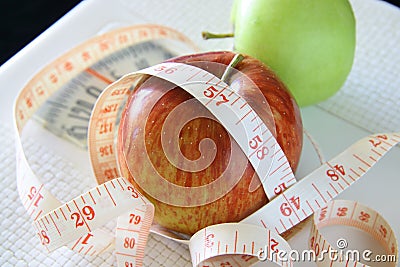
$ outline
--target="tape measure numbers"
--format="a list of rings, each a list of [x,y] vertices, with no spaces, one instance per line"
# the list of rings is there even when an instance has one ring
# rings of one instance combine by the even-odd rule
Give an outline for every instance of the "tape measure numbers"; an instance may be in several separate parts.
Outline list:
[[[274,243],[274,249],[278,251],[286,251],[289,246],[285,240],[278,235],[290,229],[318,210],[326,206],[332,199],[362,176],[388,151],[398,143],[400,136],[397,132],[392,134],[380,134],[367,137],[361,140],[333,159],[327,162],[298,183],[279,195],[264,207],[242,221],[240,225],[232,224],[235,229],[234,233],[248,233],[255,225],[259,226],[258,233],[262,236],[265,231],[270,235],[269,244]],[[215,86],[214,98],[223,91],[237,101],[238,96],[214,76],[220,87],[209,83],[211,74],[199,68],[178,63],[163,63],[138,72],[169,80],[178,85],[192,94],[210,110],[232,134],[237,142],[242,144],[245,153],[249,151],[248,147],[254,125],[246,125],[244,120],[239,120],[247,134],[240,134],[238,129],[234,128],[230,125],[238,125],[236,118],[243,118],[248,111],[237,110],[232,106],[228,109],[223,109],[222,106],[204,96],[211,86]],[[128,88],[137,81],[137,72],[126,76],[109,87],[100,98],[93,112],[91,123],[93,125],[89,129],[90,151],[93,168],[98,171],[96,177],[102,177],[109,170],[116,167],[115,157],[110,157],[106,159],[99,153],[101,145],[111,145],[113,141],[111,137],[115,135],[111,132],[101,133],[105,123],[111,127],[114,123],[112,114],[103,112],[108,105],[117,103],[122,99],[120,94],[128,93]],[[230,226],[224,225],[217,225],[200,231],[196,233],[190,243],[193,265],[204,264],[212,258],[224,254],[237,254],[237,239],[228,234],[223,234],[219,242],[211,242],[215,245],[225,241],[225,251],[211,245],[209,240],[204,237],[210,228],[216,228],[218,232],[225,233]],[[274,179],[266,179],[264,188],[270,188],[273,183]],[[243,238],[247,243],[246,247],[255,247],[251,238]],[[242,253],[255,256],[260,247],[250,252]],[[280,265],[287,264],[275,258],[270,259]],[[397,254],[397,244],[392,240],[388,246],[396,247]],[[194,74],[199,79],[194,82],[188,82],[189,78],[194,80]],[[225,259],[214,261],[215,264],[223,263]],[[281,181],[285,174],[275,181]],[[279,187],[278,183],[271,188]],[[249,258],[244,257],[245,261],[249,261]],[[238,266],[244,266],[242,261]],[[230,103],[228,97],[226,103]],[[206,253],[209,247],[210,252]],[[214,231],[213,236],[217,235]]]
[[[339,261],[345,262],[348,266],[367,266],[356,261],[363,260],[370,264],[387,263],[397,264],[398,246],[396,239],[395,234],[386,220],[376,211],[357,202],[345,200],[335,200],[330,202],[327,206],[317,211],[314,215],[312,227],[310,234],[309,243],[310,248],[315,252],[314,256],[320,258],[319,266],[334,266]],[[385,254],[375,255],[372,250],[352,250],[345,251],[349,246],[349,242],[343,238],[338,239],[334,245],[330,244],[321,232],[323,228],[336,225],[344,226],[349,226],[367,233],[383,248]],[[322,253],[325,253],[330,256],[321,257]]]
[[[125,180],[114,180],[99,186],[67,203],[63,204],[54,197],[31,169],[24,153],[20,136],[29,119],[36,115],[35,113],[57,90],[62,90],[50,100],[55,102],[44,104],[58,107],[54,109],[43,108],[38,117],[46,119],[48,128],[64,137],[68,136],[81,144],[83,135],[70,134],[69,129],[86,127],[88,106],[95,101],[95,95],[99,93],[100,83],[104,86],[113,81],[105,75],[113,73],[117,75],[124,72],[123,68],[131,66],[129,59],[138,57],[134,53],[141,49],[156,52],[148,60],[160,60],[169,56],[173,53],[191,52],[196,49],[189,39],[172,29],[155,25],[139,25],[110,32],[92,39],[70,51],[47,66],[31,79],[19,94],[14,105],[14,112],[17,158],[17,186],[22,203],[33,221],[42,244],[50,251],[66,244],[72,250],[85,254],[95,255],[115,245],[117,249],[116,255],[119,266],[141,266],[146,242],[153,215],[153,206]],[[115,236],[97,228],[120,214]],[[60,124],[52,125],[52,115],[55,112]],[[65,112],[71,112],[77,116],[64,120],[71,114]],[[142,60],[138,64],[148,64]],[[128,61],[122,64],[124,57]],[[145,41],[155,41],[151,44]],[[74,124],[81,120],[81,124]],[[131,207],[127,214],[127,207]],[[101,69],[107,71],[100,73]]]
[[[65,65],[72,53],[62,58],[56,65],[41,72],[23,89],[15,104],[15,116],[17,139],[17,183],[22,202],[34,221],[35,227],[43,245],[51,250],[63,245],[69,245],[71,249],[83,253],[90,254],[104,249],[111,245],[113,239],[95,230],[112,217],[119,216],[117,229],[116,252],[118,266],[141,266],[146,239],[152,222],[153,207],[129,182],[122,178],[116,178],[118,171],[114,153],[104,153],[104,148],[113,146],[118,109],[133,85],[137,84],[144,75],[156,76],[171,81],[189,92],[207,107],[228,130],[251,161],[254,150],[261,149],[262,142],[257,146],[248,146],[254,135],[254,125],[246,121],[247,114],[257,115],[250,106],[228,86],[208,72],[193,66],[175,63],[164,63],[129,74],[109,86],[103,91],[92,112],[89,128],[89,149],[96,178],[104,183],[63,205],[57,201],[33,173],[24,155],[19,135],[27,121],[46,99],[67,80],[76,75],[55,76],[54,71]],[[277,196],[269,203],[258,211],[239,223],[225,224],[211,226],[199,231],[189,240],[193,266],[246,266],[254,262],[262,249],[267,248],[268,259],[282,266],[292,266],[293,262],[280,259],[275,252],[290,250],[290,245],[278,234],[290,229],[310,215],[328,205],[330,200],[348,187],[370,169],[385,153],[399,142],[400,133],[371,135],[361,140],[333,159],[327,162],[299,182]],[[254,157],[254,165],[269,196],[276,194],[282,179],[288,183],[295,182],[286,173],[274,171],[277,175],[273,177],[271,173],[281,165],[275,162],[279,159],[286,163],[285,156],[281,156],[272,161],[272,168],[264,169],[257,168],[262,158]],[[223,93],[226,98],[225,103],[243,101],[240,106],[247,106],[246,111],[233,106],[216,105],[215,99]],[[397,241],[394,235],[380,239],[397,256]],[[260,139],[277,143],[273,136],[269,137],[267,127],[262,127]],[[79,57],[73,66],[82,62],[82,50],[76,50]],[[387,224],[381,224],[387,229],[385,233],[392,233]],[[211,87],[214,94],[205,93]],[[214,84],[207,83],[211,78],[215,80]],[[83,69],[94,64],[85,63]],[[200,75],[193,76],[193,70]],[[262,119],[254,119],[260,124]],[[188,83],[187,78],[195,79]],[[339,262],[337,266],[347,265]],[[127,206],[133,208],[127,211]]]

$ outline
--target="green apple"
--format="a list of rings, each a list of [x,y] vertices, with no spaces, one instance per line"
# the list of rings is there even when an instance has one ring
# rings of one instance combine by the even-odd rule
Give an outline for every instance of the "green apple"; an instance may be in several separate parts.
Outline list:
[[[304,106],[317,103],[330,97],[342,87],[352,67],[355,52],[356,36],[355,19],[352,8],[348,0],[236,0],[232,8],[232,19],[234,23],[234,45],[236,51],[250,55],[259,59],[273,69],[290,90],[300,106]]]

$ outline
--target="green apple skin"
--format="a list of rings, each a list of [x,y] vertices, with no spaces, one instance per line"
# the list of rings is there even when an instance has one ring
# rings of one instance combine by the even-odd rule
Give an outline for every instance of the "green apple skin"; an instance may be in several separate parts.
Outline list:
[[[236,51],[248,54],[260,60],[272,68],[293,94],[299,106],[306,106],[325,100],[337,92],[343,85],[352,67],[355,52],[356,38],[356,22],[352,8],[348,0],[236,0],[232,8],[232,19],[235,27],[234,32],[235,39],[234,43]]]

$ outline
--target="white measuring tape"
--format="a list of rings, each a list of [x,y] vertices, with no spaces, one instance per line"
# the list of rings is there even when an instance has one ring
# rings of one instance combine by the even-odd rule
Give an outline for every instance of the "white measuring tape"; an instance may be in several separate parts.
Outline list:
[[[50,251],[66,244],[80,253],[93,254],[104,249],[111,244],[113,238],[94,230],[114,217],[122,215],[118,221],[117,231],[116,254],[119,266],[141,266],[146,239],[152,221],[153,207],[125,178],[114,178],[119,174],[114,152],[104,153],[104,147],[114,147],[114,133],[118,109],[132,85],[137,83],[144,74],[155,76],[171,81],[185,89],[205,105],[231,134],[254,166],[269,197],[273,197],[282,177],[290,184],[288,174],[272,176],[270,170],[280,165],[273,161],[268,169],[259,168],[262,158],[252,157],[254,151],[261,148],[248,145],[254,136],[252,120],[246,121],[247,114],[257,115],[248,103],[246,111],[227,104],[241,101],[240,108],[246,102],[229,87],[207,71],[188,65],[177,63],[163,63],[125,76],[108,87],[102,94],[95,106],[89,128],[89,149],[96,178],[106,182],[63,205],[50,194],[32,172],[22,150],[22,145],[18,135],[17,142],[17,171],[19,192],[24,205],[33,219],[42,243]],[[397,256],[397,241],[388,224],[375,213],[352,204],[329,201],[365,174],[390,148],[399,142],[400,133],[374,135],[364,138],[333,159],[326,163],[299,182],[277,196],[265,206],[239,223],[214,225],[199,231],[190,239],[189,243],[193,266],[247,266],[257,261],[260,256],[282,266],[292,266],[292,262],[279,257],[280,251],[290,251],[290,246],[279,234],[289,230],[315,212],[319,212],[319,217],[323,218],[316,226],[334,221],[345,222],[371,233],[381,241],[388,252]],[[40,76],[21,91],[15,105],[16,133],[20,133],[24,125],[38,107],[50,94],[42,82],[47,76]],[[277,143],[266,127],[261,128],[259,138]],[[315,251],[323,247],[320,236],[314,233],[311,245]],[[216,105],[216,99],[223,93],[225,97],[223,105]],[[349,261],[336,261],[334,266],[347,266]],[[335,214],[339,213],[339,208],[343,216],[342,221],[336,219]],[[281,159],[288,164],[282,152],[278,148],[277,153],[282,153]],[[213,95],[205,93],[212,86]],[[371,219],[361,220],[367,213]],[[195,79],[188,83],[188,77]],[[262,123],[261,119],[255,119],[258,123]],[[321,217],[322,212],[329,214]],[[208,82],[215,78],[215,83]],[[193,70],[198,74],[194,77]]]
[[[103,184],[63,205],[48,191],[44,185],[31,169],[24,153],[20,136],[26,124],[39,108],[49,99],[60,106],[68,104],[86,103],[75,109],[80,117],[88,111],[81,108],[86,108],[95,102],[96,98],[90,100],[84,95],[88,92],[93,97],[93,88],[100,87],[99,81],[105,86],[113,81],[113,70],[119,71],[119,64],[129,68],[134,67],[118,59],[118,55],[134,54],[127,59],[139,58],[137,49],[145,50],[147,46],[142,43],[151,40],[155,42],[167,40],[178,47],[195,48],[191,41],[181,34],[169,28],[156,25],[139,25],[117,30],[94,38],[72,50],[49,65],[36,75],[22,90],[16,100],[14,107],[14,115],[16,135],[17,165],[17,182],[19,194],[23,205],[34,222],[36,228],[42,244],[50,251],[65,245],[77,252],[89,255],[95,255],[114,245],[117,250],[116,254],[119,265],[124,266],[141,266],[144,253],[144,249],[151,224],[154,210],[152,205],[124,179],[118,179]],[[51,123],[52,115],[57,116],[57,111],[54,115],[51,109],[46,109],[38,116],[46,122],[52,131],[83,146],[82,139],[66,130],[76,126],[76,121],[71,120],[61,117],[61,124],[55,125]],[[115,237],[97,228],[114,218],[119,217]],[[146,60],[157,60],[169,58],[171,54],[163,47],[149,47],[155,53],[165,53],[167,54]],[[97,70],[111,65],[116,61],[118,65],[113,68],[104,68],[108,71],[107,76],[103,70],[101,74]],[[87,83],[92,77],[97,78],[97,84]],[[88,120],[84,121],[77,128],[87,127]],[[60,96],[56,94],[59,89],[63,90]],[[66,107],[67,112],[74,109]],[[88,78],[83,74],[89,74]],[[67,84],[67,88],[62,87]]]
[[[310,248],[315,251],[315,256],[320,258],[319,266],[367,266],[355,260],[363,258],[368,262],[377,263],[387,261],[397,265],[397,243],[395,235],[393,231],[383,217],[377,212],[357,202],[342,200],[336,200],[328,203],[328,206],[318,210],[314,215],[314,219],[309,242]],[[340,250],[348,246],[347,240],[343,239],[339,239],[336,244],[339,249],[333,247],[324,237],[320,232],[322,228],[334,225],[341,225],[350,226],[368,233],[383,247],[386,253],[385,258],[372,257],[372,251],[368,250],[363,253],[363,255],[357,253],[361,252],[356,250],[356,257],[352,257]],[[320,257],[324,253],[331,253],[329,257]]]

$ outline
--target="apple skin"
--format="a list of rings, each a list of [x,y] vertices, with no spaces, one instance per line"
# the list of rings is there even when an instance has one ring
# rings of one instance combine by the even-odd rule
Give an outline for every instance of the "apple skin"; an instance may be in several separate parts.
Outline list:
[[[145,143],[149,158],[158,171],[165,179],[178,185],[190,187],[208,184],[218,177],[226,167],[229,157],[246,157],[244,153],[237,155],[230,155],[230,146],[229,135],[220,123],[208,118],[196,118],[188,122],[179,134],[180,149],[183,155],[190,159],[197,159],[200,155],[198,148],[199,142],[205,138],[211,138],[215,142],[217,149],[215,159],[206,169],[196,172],[190,172],[181,170],[172,165],[164,154],[161,143],[162,127],[168,113],[185,101],[193,98],[190,94],[174,85],[172,90],[163,95],[161,99],[152,105],[150,114],[145,118],[142,112],[155,92],[166,86],[172,86],[167,82],[153,76],[150,82],[141,84],[130,97],[122,114],[117,143],[118,159],[121,175],[128,178],[155,206],[155,223],[174,231],[190,235],[206,226],[226,222],[237,222],[254,212],[268,202],[262,186],[250,193],[249,186],[255,171],[248,160],[242,176],[237,184],[227,194],[215,201],[198,207],[183,207],[170,205],[156,199],[142,190],[132,175],[131,169],[135,167],[138,174],[144,176],[149,185],[159,189],[159,194],[171,194],[157,184],[157,179],[152,181],[148,164],[141,156],[144,152],[136,149],[138,143],[143,141],[135,139],[137,131],[141,131],[145,127]],[[272,131],[287,157],[293,170],[297,169],[302,147],[302,123],[298,107],[293,97],[276,75],[261,62],[246,55],[245,57],[235,68],[241,71],[258,86],[268,102],[272,112],[276,128]],[[208,52],[174,58],[168,61],[190,64],[207,61],[228,65],[234,56],[234,52]],[[239,95],[247,95],[247,100],[255,110],[260,99],[256,97],[252,89],[241,86]],[[214,74],[219,77],[222,73],[218,70],[209,69],[210,72],[219,72]]]
[[[271,68],[287,86],[294,96],[299,106],[306,106],[325,100],[336,93],[342,86],[351,70],[354,58],[356,41],[356,23],[352,8],[348,0],[236,0],[232,8],[231,17],[234,23],[234,42],[235,50],[241,53],[245,53],[259,59]]]

